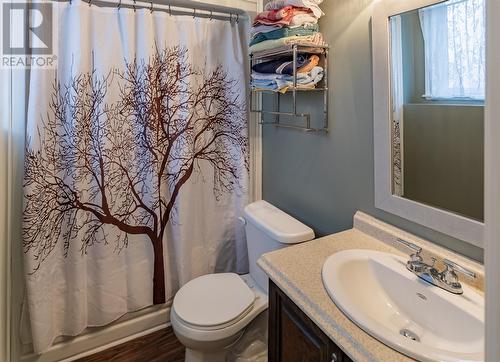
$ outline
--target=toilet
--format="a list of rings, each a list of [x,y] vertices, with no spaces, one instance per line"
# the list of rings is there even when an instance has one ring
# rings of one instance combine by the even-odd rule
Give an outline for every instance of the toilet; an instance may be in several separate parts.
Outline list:
[[[314,239],[313,230],[269,203],[262,200],[250,204],[245,207],[243,220],[245,224],[249,261],[249,274],[241,275],[233,273],[220,273],[204,275],[194,279],[184,285],[175,295],[171,311],[171,321],[174,332],[180,341],[186,348],[186,362],[225,362],[230,347],[241,338],[247,326],[258,316],[268,308],[268,277],[256,264],[258,258],[265,253],[295,244]]]

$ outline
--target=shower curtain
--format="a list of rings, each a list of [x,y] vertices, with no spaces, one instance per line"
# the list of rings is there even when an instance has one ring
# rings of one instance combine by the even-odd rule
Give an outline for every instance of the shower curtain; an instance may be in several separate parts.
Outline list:
[[[30,76],[25,163],[23,241],[29,315],[35,352],[44,352],[60,335],[77,335],[87,327],[104,325],[129,312],[154,304],[169,303],[180,285],[199,275],[219,271],[245,272],[248,268],[243,226],[236,220],[247,201],[248,179],[248,152],[244,34],[234,22],[172,15],[147,9],[101,8],[76,0],[58,6],[58,65],[55,71],[33,70]]]

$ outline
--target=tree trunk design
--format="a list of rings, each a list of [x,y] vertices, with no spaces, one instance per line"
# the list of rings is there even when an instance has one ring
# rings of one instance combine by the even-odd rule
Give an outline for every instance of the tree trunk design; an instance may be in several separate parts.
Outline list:
[[[195,68],[189,63],[187,49],[180,47],[172,47],[156,53],[147,61],[132,60],[121,70],[110,70],[108,74],[100,76],[94,68],[91,72],[74,75],[66,85],[54,82],[48,115],[41,119],[35,146],[28,143],[25,164],[25,202],[23,226],[24,250],[34,260],[32,273],[36,272],[55,248],[62,248],[65,257],[75,243],[79,243],[81,253],[86,254],[88,248],[97,243],[114,244],[116,253],[128,246],[130,235],[142,235],[149,240],[154,252],[153,283],[153,303],[158,304],[165,303],[165,277],[163,251],[164,236],[181,189],[195,172],[200,172],[200,162],[209,163],[213,169],[213,191],[217,197],[226,192],[235,192],[240,189],[240,181],[248,167],[248,150],[246,112],[246,103],[236,90],[238,85],[220,66],[208,73]],[[118,100],[110,100],[109,90],[119,90]],[[112,239],[109,232],[113,228],[116,236]]]
[[[165,303],[166,299],[165,294],[165,275],[164,270],[163,247],[162,240],[157,239],[153,244],[154,257],[153,274],[153,304],[161,304]]]

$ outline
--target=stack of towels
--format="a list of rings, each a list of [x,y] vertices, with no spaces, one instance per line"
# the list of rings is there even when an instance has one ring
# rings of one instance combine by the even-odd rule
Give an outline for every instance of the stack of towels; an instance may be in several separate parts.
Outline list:
[[[325,45],[322,35],[319,31],[318,20],[324,14],[318,5],[324,0],[274,0],[266,4],[265,11],[257,15],[254,21],[251,34],[250,53],[262,55],[271,54],[277,50],[288,49],[294,44],[313,46],[320,46]],[[284,92],[293,84],[293,60],[291,56],[287,56],[256,64],[252,68],[252,88],[258,90],[268,90]],[[315,88],[316,84],[323,78],[323,68],[318,65],[320,56],[312,54],[297,54],[297,88]]]

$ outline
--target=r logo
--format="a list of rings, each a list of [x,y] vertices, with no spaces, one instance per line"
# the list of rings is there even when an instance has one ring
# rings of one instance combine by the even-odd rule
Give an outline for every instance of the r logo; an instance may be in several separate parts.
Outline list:
[[[53,4],[48,2],[12,2],[8,3],[2,2],[2,31],[3,35],[2,40],[2,45],[3,55],[46,55],[53,54]]]

